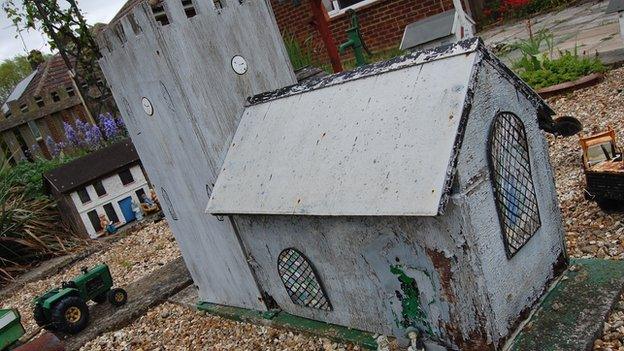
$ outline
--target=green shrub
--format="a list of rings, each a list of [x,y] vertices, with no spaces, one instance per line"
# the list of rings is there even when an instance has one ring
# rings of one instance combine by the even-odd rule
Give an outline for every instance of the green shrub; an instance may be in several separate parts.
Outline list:
[[[0,287],[4,282],[12,280],[15,276],[24,272],[33,264],[50,257],[63,255],[85,244],[85,241],[62,224],[60,214],[53,200],[44,196],[34,196],[43,191],[34,189],[26,190],[25,184],[32,185],[37,182],[35,174],[26,170],[26,164],[20,164],[17,170],[8,168],[8,163],[4,163],[0,168]],[[43,162],[38,164],[38,169],[46,169],[47,165]],[[32,194],[27,195],[28,190]]]
[[[559,51],[559,55],[555,58],[553,54],[553,38],[551,34],[545,31],[541,31],[532,37],[526,40],[522,40],[510,45],[511,50],[517,49],[520,50],[522,57],[513,63],[513,67],[518,74],[524,81],[535,89],[538,89],[570,81],[573,81],[591,73],[604,72],[606,68],[597,57],[580,56],[576,47],[573,52],[567,50],[563,51]],[[542,53],[541,51],[546,48],[548,52]]]
[[[295,36],[296,35],[286,33],[283,38],[288,55],[294,70],[298,70],[311,65],[313,58],[313,51],[311,47],[312,37],[305,40],[302,45]]]
[[[78,153],[69,157],[63,154],[51,160],[41,158],[37,158],[32,162],[24,161],[20,162],[15,166],[5,171],[1,177],[4,179],[0,180],[5,183],[10,187],[22,187],[26,199],[41,199],[47,197],[43,188],[43,174],[56,168],[83,155]]]

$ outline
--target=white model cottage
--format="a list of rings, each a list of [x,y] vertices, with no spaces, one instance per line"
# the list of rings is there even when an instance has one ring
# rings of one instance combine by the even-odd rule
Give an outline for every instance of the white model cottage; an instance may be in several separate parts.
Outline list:
[[[408,327],[418,328],[427,338],[452,349],[473,350],[495,349],[511,334],[524,312],[531,308],[566,262],[560,216],[546,142],[539,127],[539,120],[549,120],[550,109],[538,96],[485,50],[481,40],[473,40],[414,54],[312,82],[256,96],[246,108],[216,184],[207,210],[214,215],[230,215],[250,259],[261,289],[283,309],[292,314],[367,331],[402,337]]]
[[[141,167],[139,157],[131,141],[127,140],[96,151],[44,174],[44,183],[49,192],[57,199],[59,209],[65,222],[78,232],[87,234],[90,238],[96,238],[104,233],[100,225],[100,215],[104,215],[118,227],[135,220],[135,214],[132,209],[132,202],[138,204],[143,201],[143,194],[149,194],[149,188],[147,179]]]
[[[546,144],[539,128],[552,127],[551,109],[529,88],[486,51],[479,40],[471,40],[369,66],[297,86],[268,0],[170,0],[147,2],[131,0],[97,38],[104,54],[100,62],[144,165],[153,182],[202,301],[263,311],[277,307],[296,315],[376,333],[390,334],[403,340],[407,329],[417,328],[433,343],[461,350],[497,350],[566,262],[560,218]]]

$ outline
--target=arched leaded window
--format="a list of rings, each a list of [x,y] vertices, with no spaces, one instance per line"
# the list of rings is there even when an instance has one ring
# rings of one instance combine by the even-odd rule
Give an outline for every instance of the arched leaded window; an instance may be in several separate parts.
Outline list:
[[[302,253],[295,249],[290,248],[281,252],[278,258],[278,272],[291,299],[295,304],[327,311],[331,311],[332,307],[311,264],[308,260]]]
[[[498,214],[503,233],[503,238],[507,255],[510,259],[532,237],[539,228],[541,224],[531,171],[529,148],[526,133],[523,122],[514,113],[504,112],[497,115],[492,126],[489,143],[490,151],[490,163],[491,175]]]

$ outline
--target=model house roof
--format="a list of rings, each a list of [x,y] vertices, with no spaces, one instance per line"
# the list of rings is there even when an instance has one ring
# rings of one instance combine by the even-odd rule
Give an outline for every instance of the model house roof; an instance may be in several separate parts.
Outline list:
[[[453,9],[412,23],[406,26],[400,48],[402,50],[407,50],[432,41],[446,37],[452,34],[453,27],[456,15],[456,11]]]
[[[611,0],[607,8],[606,13],[610,13],[624,11],[624,0]]]
[[[490,59],[494,64],[502,66],[494,57],[486,57],[481,40],[473,39],[428,51],[424,51],[341,74],[263,94],[250,99],[251,105],[246,108],[215,186],[207,211],[214,214],[364,215],[371,216],[388,215],[434,216],[441,213],[451,186],[455,164],[462,140],[464,127],[471,102],[473,79],[479,58]],[[545,111],[549,108],[523,83],[516,79],[521,91],[528,95]]]
[[[140,161],[139,157],[132,142],[129,139],[96,151],[44,174],[44,185],[51,191],[55,191],[59,193],[69,193],[85,185],[114,173],[132,164]]]

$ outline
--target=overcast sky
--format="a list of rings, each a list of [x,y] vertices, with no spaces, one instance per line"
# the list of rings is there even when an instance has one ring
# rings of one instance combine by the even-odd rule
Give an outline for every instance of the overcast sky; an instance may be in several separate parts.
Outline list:
[[[15,38],[16,34],[16,29],[8,19],[4,11],[0,10],[0,61],[5,59],[14,57],[15,55],[22,54],[29,50],[38,49],[44,52],[50,52],[45,39],[39,32],[31,31],[27,32],[23,30],[22,35],[24,43],[19,38]],[[78,4],[89,24],[93,24],[99,22],[108,23],[127,0],[79,0]],[[59,0],[59,4],[64,2]],[[24,47],[25,42],[26,51]]]

